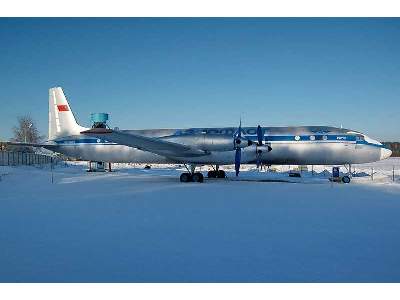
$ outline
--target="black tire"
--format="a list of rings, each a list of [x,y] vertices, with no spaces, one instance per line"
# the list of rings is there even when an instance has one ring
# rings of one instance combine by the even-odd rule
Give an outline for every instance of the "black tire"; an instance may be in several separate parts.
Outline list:
[[[208,171],[207,176],[209,178],[216,178],[217,176],[216,171],[212,170],[210,171]]]
[[[225,178],[226,176],[226,175],[225,171],[222,170],[218,170],[217,177],[218,178]]]
[[[342,177],[342,182],[346,184],[350,183],[351,180],[349,176],[346,175]]]
[[[191,174],[187,173],[182,173],[180,176],[180,181],[183,182],[190,182],[192,181],[192,177]]]
[[[202,173],[197,172],[199,173],[194,173],[192,177],[194,182],[198,182],[200,183],[204,181],[204,177],[203,177]]]

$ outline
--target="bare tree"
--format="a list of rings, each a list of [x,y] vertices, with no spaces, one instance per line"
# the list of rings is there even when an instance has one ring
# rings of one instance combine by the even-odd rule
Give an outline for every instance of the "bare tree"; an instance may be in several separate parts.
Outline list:
[[[34,120],[28,115],[24,115],[26,116],[19,116],[17,120],[18,121],[18,125],[13,127],[14,136],[13,140],[16,142],[29,143],[39,143],[42,139],[43,138],[40,134],[36,126]]]

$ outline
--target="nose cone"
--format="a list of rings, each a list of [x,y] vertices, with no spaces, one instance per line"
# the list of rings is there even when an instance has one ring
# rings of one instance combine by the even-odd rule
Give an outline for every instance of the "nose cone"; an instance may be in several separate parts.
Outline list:
[[[385,148],[381,148],[381,152],[380,157],[381,160],[388,158],[391,156],[392,152],[390,149]]]

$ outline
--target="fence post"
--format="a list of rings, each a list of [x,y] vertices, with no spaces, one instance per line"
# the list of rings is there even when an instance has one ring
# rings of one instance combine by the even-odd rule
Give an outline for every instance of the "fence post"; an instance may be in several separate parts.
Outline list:
[[[371,178],[373,182],[374,178],[373,180],[374,177],[374,173],[373,170],[374,170],[372,166],[371,171]]]
[[[50,160],[51,164],[51,181],[53,185],[54,182],[53,167],[53,159],[51,156]]]
[[[395,168],[393,164],[392,175],[392,179],[394,183],[395,180]]]

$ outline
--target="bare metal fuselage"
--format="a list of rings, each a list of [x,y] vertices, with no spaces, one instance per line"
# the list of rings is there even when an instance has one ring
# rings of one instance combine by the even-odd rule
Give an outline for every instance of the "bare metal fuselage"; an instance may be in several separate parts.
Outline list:
[[[261,159],[264,164],[295,164],[304,165],[308,164],[323,165],[355,164],[376,161],[390,156],[390,151],[378,142],[371,139],[364,135],[346,129],[322,126],[309,126],[305,127],[265,127],[264,141],[273,148],[271,152],[262,152]],[[204,156],[188,157],[163,156],[134,148],[82,135],[65,137],[56,141],[56,145],[49,146],[48,149],[73,157],[93,161],[144,163],[181,163],[222,165],[235,163],[235,152],[233,148],[233,140],[231,150],[229,144],[234,128],[199,128],[195,129],[185,129],[135,130],[132,133],[183,144],[205,150]],[[252,163],[256,161],[256,145],[242,148],[242,163]],[[255,141],[256,137],[254,127],[243,128],[244,136],[249,139]]]

